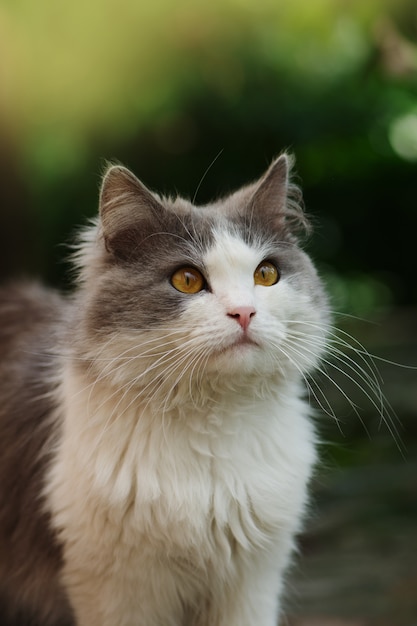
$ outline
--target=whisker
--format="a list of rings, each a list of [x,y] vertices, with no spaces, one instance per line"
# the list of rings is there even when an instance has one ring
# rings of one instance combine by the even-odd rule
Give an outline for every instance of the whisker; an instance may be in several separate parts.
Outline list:
[[[341,339],[332,329],[329,333],[328,343],[329,347],[328,352],[329,357],[322,357],[321,363],[335,370],[355,385],[367,399],[375,409],[396,443],[398,449],[402,452],[403,443],[394,421],[399,421],[395,412],[382,391],[382,377],[374,362],[374,359],[358,341],[346,333],[342,333],[351,340],[354,345],[350,344],[345,338]],[[301,331],[292,329],[289,333],[287,340],[291,351],[298,357],[305,358],[305,352],[315,358],[316,354],[310,347],[316,347],[316,339],[308,334]],[[369,437],[368,431],[361,417],[359,408],[342,388],[326,370],[321,364],[316,371],[326,378],[346,400],[360,420]],[[351,351],[360,358],[362,365],[356,361],[339,348]],[[321,325],[312,324],[316,328],[320,329]],[[332,356],[336,362],[331,361]]]
[[[312,394],[318,405],[324,412],[326,414],[333,418],[338,426],[341,433],[343,434],[341,429],[339,420],[330,404],[325,395],[314,378],[310,380],[309,379],[297,362],[287,351],[283,349],[282,345],[274,343],[273,345],[282,353],[297,370],[301,376],[307,388],[307,392]],[[327,408],[325,407],[312,386],[313,384],[318,390],[321,394],[323,399],[327,405]]]
[[[143,410],[153,401],[160,389],[159,380],[162,375],[165,379],[170,379],[175,372],[190,358],[190,346],[195,346],[195,339],[190,339],[178,347],[174,348],[164,353],[154,362],[143,371],[123,386],[118,388],[111,395],[106,397],[105,401],[101,404],[99,408],[116,394],[122,392],[122,395],[117,404],[114,408],[108,421],[111,422],[119,407],[122,403],[133,387],[137,386],[141,379],[148,376],[152,371],[159,368],[163,368],[159,374],[157,380],[153,379],[140,389],[133,399],[124,408],[122,412],[117,415],[118,419],[126,412],[135,401],[147,396],[147,402]],[[181,377],[179,376],[173,384],[163,403],[159,409],[165,411],[168,404],[169,398],[175,386],[179,381]],[[198,354],[194,356],[194,360],[198,359]],[[152,390],[152,394],[147,394],[148,390]],[[193,365],[193,359],[189,362]]]

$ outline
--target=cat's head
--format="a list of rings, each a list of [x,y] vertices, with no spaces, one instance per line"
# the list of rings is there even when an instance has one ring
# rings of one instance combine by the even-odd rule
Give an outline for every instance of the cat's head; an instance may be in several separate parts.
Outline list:
[[[233,385],[257,376],[278,381],[302,377],[314,368],[324,348],[327,319],[327,303],[320,280],[309,258],[299,247],[298,238],[309,225],[300,206],[301,199],[298,188],[289,181],[290,158],[282,154],[259,180],[212,204],[198,207],[181,198],[167,199],[150,192],[131,172],[120,166],[111,166],[104,176],[100,198],[100,215],[96,227],[88,231],[78,255],[82,278],[79,350],[105,375],[120,383],[143,386],[169,380],[171,384],[199,385],[209,377]]]

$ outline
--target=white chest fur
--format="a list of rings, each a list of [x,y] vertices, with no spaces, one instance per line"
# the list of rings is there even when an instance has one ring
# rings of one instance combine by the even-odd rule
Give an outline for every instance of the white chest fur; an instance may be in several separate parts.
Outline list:
[[[179,586],[174,595],[193,602],[214,570],[223,581],[236,569],[233,559],[253,559],[258,551],[273,552],[278,570],[287,558],[305,501],[306,486],[315,457],[313,431],[307,416],[307,406],[293,394],[291,402],[271,398],[252,403],[249,395],[224,398],[221,406],[214,401],[205,408],[188,407],[160,416],[150,404],[141,412],[136,405],[98,389],[75,393],[80,381],[69,381],[64,393],[70,398],[62,439],[49,476],[47,493],[55,524],[63,541],[68,573],[64,577],[69,588],[83,585],[81,571],[90,581],[96,577],[98,587],[115,589],[123,581],[117,595],[125,608],[106,611],[112,618],[122,610],[128,615],[138,615],[139,607],[127,609],[129,597],[139,597],[135,591],[145,572],[155,571],[155,562],[175,572],[175,581]],[[83,601],[72,591],[81,616],[85,614],[85,621],[93,619],[82,606],[93,603],[92,596]],[[129,616],[122,624],[143,624]],[[157,568],[158,586],[165,575]],[[108,624],[103,616],[99,624]]]

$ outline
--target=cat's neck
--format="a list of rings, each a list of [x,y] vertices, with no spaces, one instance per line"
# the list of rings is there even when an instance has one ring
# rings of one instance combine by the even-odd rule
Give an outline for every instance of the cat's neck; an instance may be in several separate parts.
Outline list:
[[[152,380],[146,379],[122,383],[109,374],[98,374],[90,367],[76,363],[68,363],[63,372],[64,383],[62,387],[67,400],[71,403],[75,398],[88,397],[86,419],[93,419],[98,411],[107,412],[111,421],[135,410],[138,414],[151,412],[156,415],[164,415],[166,419],[184,419],[189,421],[191,415],[197,416],[220,412],[226,407],[238,411],[260,402],[280,399],[283,404],[303,395],[303,387],[299,384],[298,377],[281,379],[274,375],[269,376],[244,373],[240,376],[227,377],[218,373],[209,376],[203,375],[192,380],[187,377],[172,380],[159,375]]]
[[[74,412],[74,405],[78,414],[82,413],[83,430],[96,426],[108,429],[116,422],[126,424],[149,420],[154,424],[156,419],[161,419],[165,426],[184,423],[197,430],[203,423],[205,428],[221,429],[223,420],[227,420],[230,427],[232,416],[250,415],[258,413],[263,405],[279,403],[283,407],[290,406],[303,395],[303,389],[297,380],[277,380],[276,376],[247,376],[228,378],[220,375],[204,376],[193,381],[179,379],[174,383],[157,377],[151,384],[147,381],[120,385],[109,376],[97,376],[90,369],[79,364],[68,364],[64,369],[61,399],[66,410]]]

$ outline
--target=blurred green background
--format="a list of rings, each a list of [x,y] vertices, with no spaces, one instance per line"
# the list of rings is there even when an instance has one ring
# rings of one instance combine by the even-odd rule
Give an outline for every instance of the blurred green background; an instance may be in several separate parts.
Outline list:
[[[415,305],[417,298],[415,249],[417,225],[416,181],[417,159],[417,13],[415,0],[224,0],[200,1],[77,0],[67,3],[44,0],[0,0],[0,271],[3,278],[18,270],[38,273],[55,283],[63,281],[62,250],[56,245],[69,240],[72,228],[96,212],[99,178],[105,159],[115,159],[128,165],[151,187],[192,197],[211,162],[222,151],[201,185],[196,200],[202,202],[256,177],[283,148],[294,151],[307,205],[317,224],[316,234],[309,247],[330,282],[339,309],[364,316],[397,305]]]
[[[296,155],[296,168],[316,231],[307,244],[330,288],[334,309],[352,317],[338,317],[336,322],[384,359],[417,365],[416,313],[417,297],[417,0],[156,0],[143,2],[136,0],[0,0],[0,280],[16,275],[36,275],[56,286],[67,287],[66,243],[73,241],[74,228],[96,213],[100,176],[107,159],[128,164],[149,187],[166,193],[180,193],[203,203],[257,177],[280,151],[287,148]],[[402,421],[401,436],[406,450],[401,452],[373,406],[346,375],[339,383],[360,407],[360,420],[335,386],[320,383],[339,418],[341,433],[334,419],[323,420],[324,437],[339,444],[323,452],[328,466],[399,463],[413,459],[416,446],[417,379],[414,371],[379,363],[383,373],[382,387]]]
[[[0,280],[16,275],[36,275],[54,285],[68,287],[67,244],[73,241],[76,227],[96,213],[100,177],[107,159],[126,163],[150,187],[166,193],[182,193],[202,204],[257,177],[283,148],[295,153],[298,176],[316,229],[307,246],[327,282],[335,311],[376,322],[377,328],[337,317],[336,323],[364,341],[368,349],[382,350],[382,356],[408,364],[414,360],[397,349],[412,342],[417,301],[417,0],[213,0],[209,3],[195,0],[94,0],[65,3],[51,0],[0,0]],[[359,420],[352,419],[348,427],[364,432]],[[417,400],[413,395],[404,412]],[[402,402],[403,391],[393,390]],[[398,370],[389,373],[390,381],[398,374]]]

